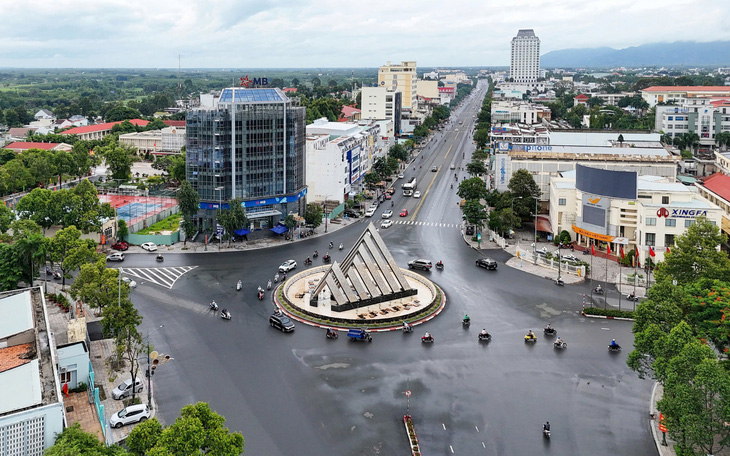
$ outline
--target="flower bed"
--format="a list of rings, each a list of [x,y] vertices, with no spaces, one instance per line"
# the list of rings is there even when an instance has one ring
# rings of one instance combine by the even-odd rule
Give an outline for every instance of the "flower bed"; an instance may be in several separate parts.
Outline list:
[[[414,425],[413,424],[411,415],[404,415],[403,419],[405,427],[411,448],[412,456],[421,456],[421,454],[418,440]]]

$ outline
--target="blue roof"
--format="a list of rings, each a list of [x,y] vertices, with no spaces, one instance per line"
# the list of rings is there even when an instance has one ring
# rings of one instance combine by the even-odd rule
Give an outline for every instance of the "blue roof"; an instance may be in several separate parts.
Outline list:
[[[288,102],[289,100],[287,96],[279,89],[273,88],[225,88],[221,93],[219,103],[258,103],[281,102]]]

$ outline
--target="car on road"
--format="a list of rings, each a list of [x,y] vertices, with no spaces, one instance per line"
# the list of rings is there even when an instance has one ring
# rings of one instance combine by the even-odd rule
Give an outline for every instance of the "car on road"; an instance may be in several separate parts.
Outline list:
[[[113,261],[120,262],[124,261],[124,254],[121,252],[114,252],[109,255],[107,255],[106,260],[107,261]]]
[[[369,207],[365,213],[365,217],[372,217],[375,213],[377,208],[373,207]]]
[[[151,242],[147,242],[140,245],[145,250],[152,252],[157,250],[157,246],[155,243]]]
[[[455,169],[455,165],[453,163],[450,165],[450,169],[453,170]]]
[[[393,221],[388,219],[383,221],[380,226],[381,228],[386,229],[392,226],[393,225]]]
[[[117,250],[124,251],[128,250],[129,246],[129,244],[125,241],[121,241],[117,242],[112,245],[112,249]]]
[[[395,189],[394,187],[390,187],[384,192],[387,194],[393,195],[395,193]]]
[[[385,219],[391,218],[393,214],[393,211],[391,210],[387,210],[382,213],[382,218]]]
[[[476,260],[476,266],[484,268],[490,270],[496,270],[497,268],[497,262],[494,260],[490,258],[480,258]]]
[[[122,281],[128,284],[130,289],[132,289],[136,288],[137,284],[136,281],[135,281],[128,277],[124,277],[123,276]]]
[[[563,261],[572,262],[578,262],[579,260],[575,255],[571,254],[566,254],[568,255],[562,255],[561,258]]]
[[[151,414],[147,404],[138,404],[136,405],[131,405],[112,415],[110,419],[109,424],[114,428],[119,428],[123,425],[125,425],[144,421],[150,418]]]
[[[420,198],[421,196],[421,192],[419,191],[415,191],[413,195],[414,198]]]
[[[408,265],[409,269],[421,269],[425,271],[429,271],[432,267],[432,265],[431,261],[423,259],[415,259],[410,261],[409,260]]]
[[[403,209],[403,211],[402,209],[399,215],[400,217],[404,217],[408,216],[408,211],[407,209]]]
[[[390,200],[392,197],[393,196],[389,193],[385,193],[386,194],[384,196],[385,200]]]
[[[344,212],[345,215],[351,218],[359,218],[359,215],[357,211],[353,209],[346,209]]]
[[[269,320],[270,326],[278,329],[284,332],[291,332],[295,329],[295,325],[287,316],[282,313],[276,313],[271,315]]]
[[[131,377],[118,385],[112,392],[112,399],[117,400],[124,399],[132,394],[133,387],[133,383]],[[141,392],[144,388],[144,384],[138,376],[134,384],[134,391],[137,393]]]
[[[402,173],[398,174],[397,177],[398,179],[402,179],[404,178],[404,174]]]
[[[279,272],[288,272],[293,269],[297,268],[297,264],[295,260],[291,259],[289,259],[282,263],[279,267]]]
[[[438,167],[434,166],[431,169],[432,172],[436,172],[438,171]]]

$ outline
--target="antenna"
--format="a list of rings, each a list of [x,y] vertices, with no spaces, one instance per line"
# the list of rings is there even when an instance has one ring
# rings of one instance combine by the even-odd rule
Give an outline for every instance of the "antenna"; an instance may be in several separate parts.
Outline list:
[[[178,54],[178,83],[178,99],[182,101],[182,91],[181,72],[181,56],[182,55]],[[184,101],[183,104],[184,106]]]

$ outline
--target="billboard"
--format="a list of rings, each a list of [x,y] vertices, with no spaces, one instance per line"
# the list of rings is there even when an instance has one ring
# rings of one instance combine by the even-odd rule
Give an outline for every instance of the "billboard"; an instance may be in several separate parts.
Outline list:
[[[585,193],[619,199],[637,200],[637,173],[633,171],[617,171],[593,168],[578,164],[576,167],[576,188]]]
[[[496,166],[495,173],[495,185],[497,190],[501,192],[508,190],[508,186],[511,175],[511,159],[509,155],[505,154],[495,154],[495,162]]]
[[[585,229],[600,234],[607,234],[607,228],[608,220],[607,213],[610,206],[610,199],[605,197],[584,193],[582,197],[582,216],[580,226]]]

